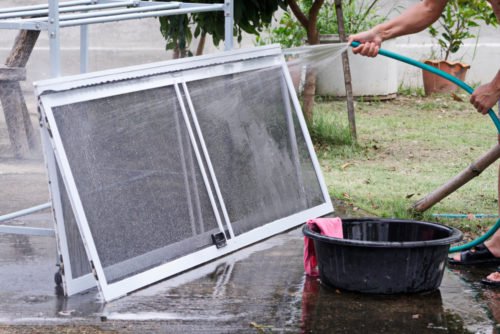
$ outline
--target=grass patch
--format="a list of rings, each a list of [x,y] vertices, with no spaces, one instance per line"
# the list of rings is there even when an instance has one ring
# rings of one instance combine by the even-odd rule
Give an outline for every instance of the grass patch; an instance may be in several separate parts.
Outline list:
[[[384,217],[413,218],[410,208],[416,201],[437,188],[455,176],[497,143],[496,130],[489,117],[478,114],[465,97],[461,103],[448,95],[430,97],[406,96],[387,102],[355,102],[358,143],[353,143],[350,138],[345,101],[318,102],[315,111],[315,121],[311,132],[330,193],[334,197],[344,200],[376,216]],[[495,163],[476,178],[426,212],[423,219],[434,220],[431,213],[477,213],[494,214],[498,212],[497,195],[496,191],[498,163]],[[497,219],[478,219],[473,221],[448,219],[441,221],[475,231],[481,230],[489,225]]]
[[[398,95],[408,97],[412,97],[410,96],[417,97],[424,97],[425,95],[424,88],[422,87],[416,87],[406,86],[400,85],[398,88]]]
[[[343,118],[341,114],[337,112],[331,112],[330,107],[332,103],[318,103],[314,111],[313,123],[310,127],[310,133],[313,140],[316,144],[323,147],[332,145],[337,146],[352,146],[353,142],[347,120]]]

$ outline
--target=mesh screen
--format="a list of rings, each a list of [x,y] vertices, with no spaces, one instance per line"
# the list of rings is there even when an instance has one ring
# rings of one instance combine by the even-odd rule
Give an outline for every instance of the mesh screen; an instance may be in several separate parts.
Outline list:
[[[307,202],[311,207],[325,203],[325,199],[321,189],[317,174],[315,169],[305,140],[304,135],[299,122],[295,110],[293,113],[293,117],[295,136],[296,141],[300,167],[300,174],[297,176],[302,178],[302,183]],[[293,104],[290,97],[288,98],[294,111]]]
[[[217,225],[200,172],[194,156],[187,132],[173,87],[163,87],[61,106],[52,109],[96,247],[108,282],[113,282],[154,267],[212,244],[210,234],[218,232]]]
[[[281,72],[281,66],[190,82],[187,85],[214,168],[235,234],[239,234],[273,221],[307,209],[325,202],[301,131],[290,102],[290,97]]]
[[[70,267],[73,280],[74,279],[81,277],[92,272],[91,270],[89,262],[77,224],[75,217],[73,213],[67,193],[63,183],[59,168],[56,168],[58,180],[60,186],[59,188],[61,197],[62,211],[68,251],[70,259]]]

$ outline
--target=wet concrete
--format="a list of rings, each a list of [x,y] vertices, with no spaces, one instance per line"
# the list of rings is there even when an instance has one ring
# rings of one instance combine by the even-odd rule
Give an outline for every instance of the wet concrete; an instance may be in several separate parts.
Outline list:
[[[305,277],[302,265],[303,238],[299,228],[279,235],[203,266],[199,267],[106,304],[102,301],[97,289],[68,298],[61,296],[54,283],[56,245],[54,238],[0,234],[0,333],[51,333],[55,332],[96,333],[107,332],[132,333],[331,333],[496,333],[496,325],[500,319],[500,290],[486,289],[477,282],[494,268],[451,268],[446,270],[442,285],[438,291],[424,294],[389,296],[356,294],[324,287],[318,280]],[[0,181],[11,186],[0,189],[0,212],[4,213],[49,201],[43,164],[25,161],[1,165]],[[8,223],[27,226],[52,227],[51,212],[46,210]],[[343,217],[362,214],[336,202],[337,214]]]

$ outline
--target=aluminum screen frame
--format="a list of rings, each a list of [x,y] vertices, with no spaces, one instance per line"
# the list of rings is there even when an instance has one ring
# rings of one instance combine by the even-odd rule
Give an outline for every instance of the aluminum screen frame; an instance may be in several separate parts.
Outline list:
[[[44,145],[49,174],[53,176],[56,165],[60,168],[63,179],[92,268],[100,290],[105,300],[109,301],[168,277],[219,257],[299,225],[310,219],[333,212],[333,208],[307,128],[286,64],[279,47],[270,46],[244,50],[231,51],[218,54],[102,72],[93,73],[44,81],[34,84],[40,100],[45,136],[51,145]],[[222,230],[229,230],[229,236],[226,247],[218,248],[214,245],[179,258],[118,281],[108,282],[90,229],[74,177],[53,112],[53,108],[74,103],[161,87],[170,86],[174,87],[199,165],[209,179],[207,190],[215,199],[217,208],[214,214],[224,218]],[[224,201],[218,189],[218,183],[206,147],[196,141],[203,142],[203,135],[196,126],[192,127],[189,114],[195,112],[190,102],[183,97],[190,94],[186,84],[191,81],[205,79],[223,75],[269,68],[279,68],[284,79],[295,115],[299,123],[324,201],[319,205],[267,223],[242,234],[235,236],[224,208]],[[61,185],[51,183],[51,192],[56,199]],[[61,206],[55,205],[54,208],[59,225],[61,225]],[[59,241],[61,250],[67,249],[65,237],[61,234]],[[65,266],[66,274],[69,268]]]
[[[91,270],[86,274],[79,275],[72,270],[72,265],[73,261],[86,261],[88,265],[90,264],[87,255],[83,254],[80,258],[76,259],[70,255],[70,248],[74,246],[70,242],[65,228],[71,223],[64,220],[63,201],[61,192],[66,191],[63,185],[59,184],[60,177],[54,152],[51,146],[49,133],[45,118],[40,118],[42,148],[44,153],[45,163],[48,172],[49,188],[49,192],[51,199],[54,225],[58,260],[59,272],[62,276],[62,287],[66,296],[71,296],[90,289],[97,286],[97,282],[91,272]],[[76,217],[74,222],[76,225]]]

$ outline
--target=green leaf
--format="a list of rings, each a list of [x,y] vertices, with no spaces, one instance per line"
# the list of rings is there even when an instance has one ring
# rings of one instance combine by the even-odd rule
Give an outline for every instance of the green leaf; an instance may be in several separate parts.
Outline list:
[[[224,26],[225,20],[222,12],[209,12],[205,13],[198,13],[186,16],[185,20],[180,27],[177,24],[178,20],[174,17],[166,17],[160,19],[160,30],[165,39],[167,49],[171,49],[176,46],[189,48],[193,37],[199,37],[202,32],[206,32],[212,39],[214,45],[218,45],[224,38],[225,31]],[[242,38],[243,31],[257,35],[263,30],[265,26],[270,24],[274,13],[280,8],[286,8],[287,5],[286,0],[239,0],[234,2],[234,15],[235,21],[234,34],[240,42]],[[223,0],[187,0],[184,2],[193,3],[223,3]],[[192,28],[189,23],[193,24]]]
[[[476,37],[476,32],[481,23],[497,25],[496,18],[489,4],[483,0],[449,0],[445,8],[438,21],[440,29],[433,27],[429,27],[428,30],[431,36],[436,39],[441,49],[442,53],[448,53],[448,51],[454,53],[458,52],[463,44],[465,39]]]

